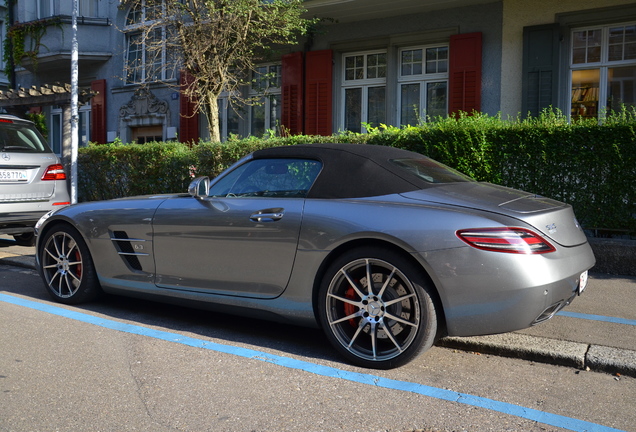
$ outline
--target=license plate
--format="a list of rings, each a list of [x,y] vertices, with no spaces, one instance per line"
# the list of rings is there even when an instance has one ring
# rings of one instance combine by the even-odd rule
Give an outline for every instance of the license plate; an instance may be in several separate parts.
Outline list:
[[[588,271],[585,271],[580,275],[579,280],[578,293],[580,296],[585,289],[587,285],[588,281]]]
[[[8,170],[4,169],[0,171],[0,181],[10,182],[14,182],[27,181],[28,179],[27,170]]]

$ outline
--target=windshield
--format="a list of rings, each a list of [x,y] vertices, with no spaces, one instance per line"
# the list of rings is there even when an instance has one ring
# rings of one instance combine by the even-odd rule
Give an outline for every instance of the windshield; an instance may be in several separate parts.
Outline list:
[[[0,120],[0,151],[5,152],[13,152],[18,153],[22,152],[37,153],[50,153],[51,151],[44,141],[42,137],[30,123],[14,122],[11,120]]]
[[[420,159],[395,159],[391,160],[392,163],[406,171],[429,183],[444,183],[467,182],[475,181],[463,174],[434,160],[426,158]]]

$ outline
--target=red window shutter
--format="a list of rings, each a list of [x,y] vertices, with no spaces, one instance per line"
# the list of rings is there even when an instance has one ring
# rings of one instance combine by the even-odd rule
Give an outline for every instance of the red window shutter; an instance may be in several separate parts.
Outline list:
[[[481,111],[481,81],[482,59],[482,33],[470,33],[450,36],[449,82],[449,113],[453,114],[459,111],[464,111],[470,113],[474,110]]]
[[[333,133],[332,128],[332,102],[333,54],[331,50],[322,50],[320,51],[311,51],[306,53],[305,72],[305,108],[304,133],[308,135],[330,135]]]
[[[106,79],[91,81],[91,90],[98,93],[91,99],[91,136],[90,141],[102,144],[106,143]]]
[[[180,84],[181,86],[180,103],[179,141],[185,143],[197,143],[199,140],[199,120],[198,115],[195,111],[196,103],[193,99],[185,95],[184,91],[187,85],[191,83],[193,79],[189,73],[183,69],[180,74]]]
[[[296,52],[282,56],[282,105],[281,122],[283,126],[284,133],[295,135],[303,133],[303,79],[304,73],[303,52]]]

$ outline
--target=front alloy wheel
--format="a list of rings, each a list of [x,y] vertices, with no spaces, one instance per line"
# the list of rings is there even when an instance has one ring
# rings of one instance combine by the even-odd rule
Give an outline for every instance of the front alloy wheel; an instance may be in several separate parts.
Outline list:
[[[437,322],[435,306],[429,293],[427,284],[420,270],[393,252],[380,249],[370,249],[350,252],[332,265],[321,287],[321,323],[333,345],[347,358],[361,366],[384,369],[399,366],[409,361],[432,345],[437,332]]]
[[[40,273],[44,281],[49,294],[57,301],[68,304],[75,304],[91,300],[97,296],[100,290],[95,275],[94,267],[87,248],[80,234],[73,227],[63,225],[54,228],[46,233],[39,248]]]

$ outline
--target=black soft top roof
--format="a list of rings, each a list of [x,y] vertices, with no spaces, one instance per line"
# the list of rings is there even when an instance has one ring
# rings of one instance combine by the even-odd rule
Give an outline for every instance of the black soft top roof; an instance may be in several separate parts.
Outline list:
[[[269,158],[289,158],[312,159],[322,162],[323,168],[315,183],[309,192],[307,198],[357,198],[379,196],[414,191],[431,186],[427,182],[401,169],[389,161],[396,159],[422,159],[427,158],[421,154],[386,146],[355,144],[302,144],[270,148],[255,151],[252,156],[256,159]]]

